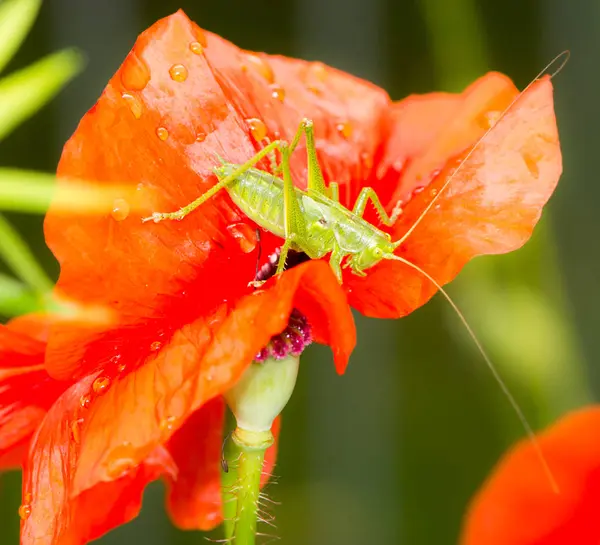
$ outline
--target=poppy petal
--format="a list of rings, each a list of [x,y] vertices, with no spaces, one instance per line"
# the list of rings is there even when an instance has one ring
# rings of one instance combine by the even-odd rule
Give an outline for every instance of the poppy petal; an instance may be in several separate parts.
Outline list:
[[[82,497],[101,483],[140,481],[136,476],[142,464],[162,445],[166,443],[193,413],[231,387],[261,348],[267,344],[270,338],[286,328],[291,310],[296,307],[303,312],[315,330],[315,334],[332,345],[339,369],[343,369],[355,342],[352,315],[345,300],[345,295],[326,262],[315,261],[306,263],[287,271],[266,290],[260,290],[239,300],[231,311],[223,308],[215,314],[187,325],[177,331],[141,365],[123,358],[113,375],[102,372],[82,379],[68,390],[53,406],[39,430],[30,450],[31,467],[28,471],[24,492],[31,495],[32,515],[26,522],[26,539],[47,535],[62,536],[71,532],[74,508],[69,498]],[[151,474],[171,472],[170,467],[161,467]],[[136,512],[138,500],[134,500],[128,512]],[[112,513],[109,520],[113,521],[126,516]],[[82,511],[80,517],[88,516]]]
[[[394,227],[392,237],[397,241],[407,233],[448,178],[453,175],[452,181],[423,219],[395,253],[421,268],[442,285],[452,280],[469,260],[477,255],[505,253],[517,249],[527,241],[558,181],[562,170],[561,155],[553,107],[552,86],[547,76],[532,85],[497,123],[459,169],[457,159],[449,160],[450,154],[473,147],[485,129],[484,123],[493,123],[516,95],[516,91],[505,78],[493,75],[482,79],[466,92],[465,103],[458,105],[451,103],[442,109],[458,120],[446,122],[453,130],[442,129],[434,136],[427,134],[422,140],[429,146],[406,167],[406,178],[395,184],[393,198],[402,198],[402,191],[414,191],[401,217]],[[351,304],[367,315],[390,318],[406,315],[425,303],[437,290],[422,274],[404,264],[387,261],[373,268],[364,279],[349,278]],[[414,194],[415,185],[419,179],[425,190]],[[404,113],[400,117],[409,120],[417,117]],[[440,105],[435,98],[432,104],[434,112]]]
[[[31,436],[43,418],[48,409],[66,387],[66,385],[52,381],[45,370],[43,363],[46,343],[18,331],[15,324],[9,326],[0,326],[0,468],[14,467],[21,463]],[[29,320],[31,327],[40,324],[39,320]]]
[[[254,278],[257,243],[253,225],[225,195],[219,195],[180,222],[142,224],[140,218],[156,211],[170,211],[192,202],[215,182],[212,170],[220,156],[233,163],[242,163],[257,152],[260,133],[248,119],[264,120],[269,138],[290,137],[304,115],[316,119],[316,140],[327,176],[339,177],[365,171],[365,164],[372,164],[389,101],[384,91],[372,85],[319,64],[244,52],[217,36],[202,31],[180,11],[145,31],[94,107],[86,115],[64,149],[59,166],[59,191],[69,192],[74,177],[98,181],[100,188],[119,183],[124,193],[114,193],[114,209],[96,216],[52,208],[46,218],[45,229],[47,242],[62,266],[56,293],[68,302],[76,301],[84,314],[95,318],[55,327],[49,341],[47,367],[52,377],[64,379],[92,372],[94,361],[85,355],[85,346],[110,329],[152,324],[168,321],[179,327],[248,292],[247,283]],[[305,179],[306,163],[300,152],[293,165],[298,185]]]
[[[169,441],[168,448],[177,467],[177,474],[169,480],[169,490],[167,498],[167,506],[174,524],[183,529],[210,530],[222,521],[221,462],[225,403],[220,396],[210,401],[193,414]],[[261,485],[264,485],[271,474],[275,463],[277,439],[280,425],[278,417],[273,427],[275,442],[266,452]]]
[[[521,442],[504,457],[472,502],[464,526],[461,543],[467,545],[559,545],[570,543],[580,545],[595,545],[600,542],[600,520],[597,516],[597,507],[600,501],[600,442],[597,431],[600,426],[600,407],[592,407],[569,414],[538,436],[539,444],[559,487],[559,493],[554,492],[540,463],[536,450],[530,441]]]
[[[100,536],[115,526],[127,522],[136,516],[140,509],[142,493],[146,485],[160,475],[175,470],[167,451],[159,447],[129,473],[111,482],[98,483],[95,487],[78,494],[74,493],[74,468],[77,462],[79,447],[79,439],[74,426],[79,424],[81,411],[80,400],[92,383],[94,377],[89,377],[68,389],[51,408],[38,429],[32,441],[28,462],[25,466],[23,478],[23,507],[27,509],[28,516],[24,518],[21,531],[21,545],[82,545]]]

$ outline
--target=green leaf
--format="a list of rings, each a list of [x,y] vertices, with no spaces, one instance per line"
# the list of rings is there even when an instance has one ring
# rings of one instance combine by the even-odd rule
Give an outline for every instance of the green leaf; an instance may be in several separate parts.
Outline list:
[[[83,57],[76,51],[71,49],[52,54],[33,64],[0,80],[0,140],[17,126],[37,111],[47,102],[71,79],[80,71],[83,65]]]
[[[16,211],[42,214],[46,212],[55,192],[55,185],[56,179],[55,175],[18,169],[0,168],[0,210]]]
[[[14,271],[15,275],[34,290],[40,296],[44,296],[53,288],[53,283],[48,277],[21,236],[4,217],[0,214],[0,255],[10,268]]]
[[[6,275],[0,274],[0,315],[8,317],[15,316],[37,311],[43,306],[39,297],[30,290],[23,284],[15,279]]]
[[[19,48],[29,31],[38,13],[41,4],[41,0],[6,0],[0,3],[0,71],[4,68]]]

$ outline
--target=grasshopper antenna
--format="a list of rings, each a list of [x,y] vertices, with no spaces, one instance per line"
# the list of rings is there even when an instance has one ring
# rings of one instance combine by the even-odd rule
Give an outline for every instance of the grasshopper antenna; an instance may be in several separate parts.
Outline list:
[[[429,280],[439,291],[448,302],[463,324],[498,384],[514,410],[525,431],[527,436],[534,447],[537,455],[541,462],[543,469],[547,476],[554,493],[559,494],[560,490],[555,478],[542,451],[538,441],[522,410],[487,353],[462,312],[450,296],[434,278],[418,266],[405,259],[394,254],[386,254],[384,258],[398,261],[412,268]]]
[[[463,166],[466,162],[486,139],[496,125],[512,108],[529,89],[535,83],[549,71],[552,66],[558,64],[557,68],[549,74],[552,79],[555,76],[564,68],[570,57],[570,51],[566,50],[557,56],[541,70],[535,78],[527,85],[523,91],[519,93],[503,111],[494,125],[491,126],[480,138],[461,161],[456,169],[448,178],[439,190],[412,225],[397,242],[393,242],[396,248],[406,241],[427,214],[433,207],[437,201],[446,190],[457,174],[461,171]]]

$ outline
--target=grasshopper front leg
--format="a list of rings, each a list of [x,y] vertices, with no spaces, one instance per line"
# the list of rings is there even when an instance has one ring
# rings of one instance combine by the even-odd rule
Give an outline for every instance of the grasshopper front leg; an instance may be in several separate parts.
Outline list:
[[[277,149],[281,150],[288,145],[283,141],[277,140],[272,142],[239,167],[232,173],[221,180],[192,202],[176,211],[172,212],[154,212],[151,216],[143,218],[142,222],[154,221],[156,223],[165,220],[181,220],[201,205],[212,197],[219,191],[234,181],[242,174],[255,165],[262,159]]]

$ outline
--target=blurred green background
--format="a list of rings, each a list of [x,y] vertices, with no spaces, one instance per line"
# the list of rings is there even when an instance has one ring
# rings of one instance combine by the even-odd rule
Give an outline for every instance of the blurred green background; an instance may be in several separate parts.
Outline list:
[[[565,175],[533,239],[524,249],[507,256],[481,258],[469,265],[450,290],[488,349],[534,428],[542,427],[562,413],[597,397],[600,379],[595,363],[600,353],[600,336],[596,332],[600,294],[600,246],[594,243],[600,231],[600,185],[596,179],[599,131],[600,3],[583,0],[507,0],[499,3],[480,0],[135,0],[46,0],[26,44],[7,69],[16,69],[62,47],[77,46],[88,56],[88,67],[51,105],[12,133],[0,146],[0,165],[54,171],[62,145],[118,67],[142,30],[180,7],[199,24],[244,48],[320,60],[378,83],[397,99],[412,93],[442,89],[457,92],[488,69],[503,71],[523,87],[545,64],[564,49],[572,50],[571,61],[555,80],[556,106],[564,155]],[[285,545],[455,544],[464,511],[469,499],[505,448],[525,433],[458,320],[441,298],[437,299],[401,321],[377,321],[357,317],[359,341],[346,376],[336,377],[328,350],[314,346],[304,356],[297,390],[285,411],[276,483],[268,487],[271,497],[282,504],[272,508],[278,530],[262,529],[280,537]],[[203,535],[174,530],[164,512],[162,484],[156,483],[148,489],[141,517],[98,541],[103,545],[138,543],[183,545],[203,542]],[[18,544],[20,476],[15,473],[0,477],[0,545]],[[57,275],[57,266],[43,242],[41,216],[10,214],[10,218],[25,236],[51,275]]]

